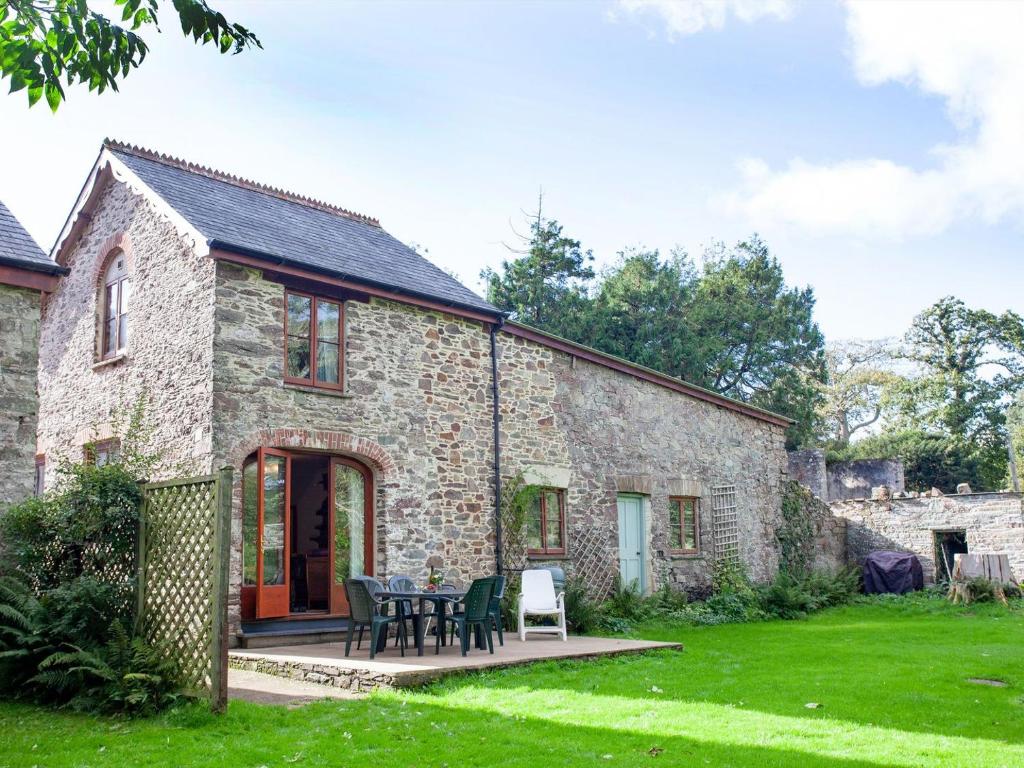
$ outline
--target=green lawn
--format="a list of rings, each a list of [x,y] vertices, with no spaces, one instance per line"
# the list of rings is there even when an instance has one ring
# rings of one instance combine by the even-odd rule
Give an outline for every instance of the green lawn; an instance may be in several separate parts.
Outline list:
[[[643,637],[684,641],[687,649],[592,662],[551,663],[466,677],[418,693],[380,694],[361,701],[321,703],[297,709],[233,703],[227,715],[216,719],[199,707],[183,707],[155,720],[128,722],[54,713],[20,705],[0,704],[0,766],[378,766],[529,766],[666,764],[704,766],[1015,766],[1024,766],[1024,611],[989,605],[958,609],[935,600],[914,599],[839,608],[800,622],[776,622],[703,628],[642,628]],[[1004,688],[968,684],[967,677],[997,678],[1010,684]]]

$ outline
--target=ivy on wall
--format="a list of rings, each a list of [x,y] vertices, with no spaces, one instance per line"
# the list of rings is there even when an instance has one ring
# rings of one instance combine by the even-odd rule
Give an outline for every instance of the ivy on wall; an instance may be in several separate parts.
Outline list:
[[[811,491],[795,481],[788,481],[784,486],[781,506],[783,522],[775,534],[780,546],[780,571],[793,575],[800,575],[809,572],[814,556],[815,529],[814,520],[814,509],[816,501]]]

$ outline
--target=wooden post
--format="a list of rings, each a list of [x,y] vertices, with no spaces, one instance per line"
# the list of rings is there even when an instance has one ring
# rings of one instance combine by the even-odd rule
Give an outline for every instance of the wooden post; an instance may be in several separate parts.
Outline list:
[[[136,611],[134,620],[135,634],[144,636],[145,630],[145,605],[147,542],[147,521],[149,498],[148,486],[144,484],[141,487],[143,494],[143,500],[140,510],[137,531],[136,593]]]
[[[216,713],[223,713],[227,706],[228,674],[228,641],[227,598],[230,568],[231,515],[233,488],[233,467],[225,466],[219,470],[216,481],[215,530],[213,553],[213,572],[211,602],[212,615],[210,649],[211,663],[211,710]]]

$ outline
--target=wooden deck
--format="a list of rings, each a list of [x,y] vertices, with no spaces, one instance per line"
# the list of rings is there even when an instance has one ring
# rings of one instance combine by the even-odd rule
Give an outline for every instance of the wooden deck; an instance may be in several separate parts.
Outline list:
[[[379,688],[402,688],[419,686],[448,676],[472,671],[499,668],[557,659],[586,659],[638,653],[661,649],[682,649],[682,644],[612,638],[572,636],[565,642],[552,635],[529,635],[525,643],[516,636],[506,635],[504,647],[498,645],[495,637],[495,653],[473,649],[463,658],[457,646],[442,647],[440,655],[435,655],[433,645],[429,644],[423,657],[417,656],[414,647],[404,657],[389,643],[388,649],[370,660],[366,641],[360,651],[353,647],[350,657],[344,657],[344,642],[272,647],[230,651],[231,668],[272,674],[291,679],[355,691],[364,691]]]

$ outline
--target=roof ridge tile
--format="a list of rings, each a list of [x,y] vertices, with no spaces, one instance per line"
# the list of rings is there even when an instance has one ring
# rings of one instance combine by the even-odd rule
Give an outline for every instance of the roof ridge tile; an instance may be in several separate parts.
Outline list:
[[[171,166],[245,189],[262,193],[287,201],[347,218],[379,228],[381,227],[379,220],[373,217],[362,214],[316,199],[224,172],[139,146],[129,144],[107,137],[102,144],[108,149],[118,151]]]

